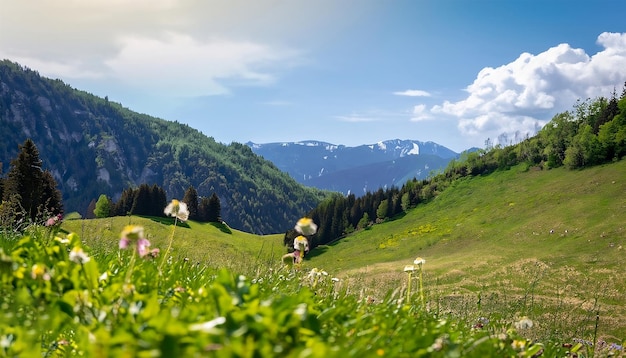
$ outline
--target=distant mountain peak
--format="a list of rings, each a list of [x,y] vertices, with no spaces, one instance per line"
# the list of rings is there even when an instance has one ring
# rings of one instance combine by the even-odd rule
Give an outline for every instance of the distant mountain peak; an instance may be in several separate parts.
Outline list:
[[[247,145],[257,154],[272,162],[279,168],[303,184],[344,193],[362,191],[401,185],[408,179],[416,178],[423,179],[429,175],[431,170],[443,169],[451,159],[458,157],[458,153],[436,143],[411,140],[392,139],[369,144],[354,146],[339,145],[313,140],[259,144],[248,142]]]

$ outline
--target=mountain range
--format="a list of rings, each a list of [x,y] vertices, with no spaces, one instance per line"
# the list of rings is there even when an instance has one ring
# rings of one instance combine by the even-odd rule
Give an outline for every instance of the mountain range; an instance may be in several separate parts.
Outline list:
[[[361,195],[365,193],[394,186],[401,187],[407,180],[427,178],[430,174],[443,170],[451,159],[459,158],[459,153],[433,142],[394,139],[380,142],[352,147],[311,140],[307,141],[258,144],[251,142],[246,143],[255,153],[272,162],[280,169],[302,184],[322,189],[341,192],[345,195],[350,194]]]

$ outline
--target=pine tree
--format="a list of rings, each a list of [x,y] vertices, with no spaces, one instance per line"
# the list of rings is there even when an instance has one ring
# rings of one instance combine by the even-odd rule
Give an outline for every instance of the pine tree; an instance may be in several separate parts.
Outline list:
[[[221,222],[221,204],[219,199],[215,192],[213,193],[209,199],[207,214],[207,218],[209,222]]]
[[[167,196],[165,190],[161,187],[160,187],[155,184],[153,187],[154,189],[154,194],[153,192],[154,200],[155,205],[154,203],[155,212],[154,216],[161,216],[165,215],[163,211],[167,205]]]
[[[11,166],[4,184],[2,196],[16,213],[16,219],[26,219],[32,221],[39,219],[43,219],[45,215],[53,215],[62,213],[61,195],[56,188],[57,186],[51,174],[47,173],[42,170],[42,162],[39,156],[39,152],[32,139],[27,139],[23,144],[18,146],[19,152],[16,158],[11,161]]]
[[[189,212],[189,218],[193,220],[198,220],[198,194],[196,190],[193,186],[190,186],[185,193],[182,201],[187,204]]]
[[[43,172],[42,181],[43,179],[42,188],[42,199],[44,200],[43,205],[46,213],[50,216],[63,213],[62,196],[61,192],[57,189],[57,184],[51,172],[47,170]]]
[[[95,218],[95,213],[94,213],[96,206],[96,200],[94,199],[92,199],[87,208],[86,213],[84,216],[85,219],[91,219]]]
[[[122,191],[120,198],[115,205],[112,205],[112,215],[119,216],[123,216],[127,215],[132,214],[132,208],[135,198],[136,193],[131,187]]]
[[[199,204],[198,209],[198,216],[197,221],[204,222],[208,222],[209,220],[209,206],[210,198],[206,197],[202,197]]]
[[[151,202],[151,188],[146,184],[141,184],[137,190],[131,210],[134,215],[151,215],[152,206],[155,204]]]

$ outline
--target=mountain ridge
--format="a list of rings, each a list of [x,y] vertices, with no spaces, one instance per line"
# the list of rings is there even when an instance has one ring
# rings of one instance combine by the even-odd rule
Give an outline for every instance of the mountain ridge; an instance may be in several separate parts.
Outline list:
[[[392,139],[370,144],[364,144],[356,146],[339,145],[317,140],[308,140],[295,142],[245,143],[255,153],[274,163],[280,169],[286,172],[302,184],[325,190],[338,191],[344,194],[353,193],[363,193],[402,184],[408,179],[426,179],[431,173],[445,169],[450,160],[458,158],[460,154],[440,144],[430,141]]]
[[[0,132],[9,133],[0,144],[0,160],[6,173],[10,161],[17,155],[18,145],[31,138],[39,150],[44,166],[51,171],[62,194],[66,212],[77,211],[84,216],[89,203],[104,194],[117,201],[123,190],[143,183],[160,185],[170,198],[182,198],[186,189],[193,185],[201,197],[216,193],[220,199],[223,219],[233,228],[257,234],[283,232],[327,195],[321,191],[303,186],[278,169],[274,164],[254,154],[249,147],[239,143],[223,144],[187,125],[134,112],[116,103],[73,88],[62,81],[45,78],[35,71],[8,60],[0,61]]]

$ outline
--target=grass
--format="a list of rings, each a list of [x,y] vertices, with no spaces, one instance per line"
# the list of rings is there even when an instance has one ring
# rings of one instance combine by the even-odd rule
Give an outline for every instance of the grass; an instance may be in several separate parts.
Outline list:
[[[626,160],[612,164],[579,171],[570,171],[562,168],[542,171],[522,166],[485,176],[461,179],[430,203],[411,210],[401,217],[355,233],[331,245],[315,248],[303,265],[309,268],[318,267],[343,280],[349,292],[363,299],[381,300],[391,292],[403,293],[407,283],[403,267],[419,256],[425,258],[424,287],[429,311],[454,316],[469,326],[479,319],[513,322],[527,316],[537,323],[525,336],[537,340],[567,341],[574,338],[590,341],[622,342],[626,336],[626,255]],[[174,258],[186,258],[215,267],[225,267],[241,272],[252,267],[275,265],[285,251],[282,244],[283,234],[257,236],[214,224],[188,223],[183,227],[177,227],[172,254]],[[105,255],[116,253],[121,228],[130,223],[144,226],[149,239],[155,247],[165,247],[172,232],[172,222],[163,218],[119,217],[93,220],[69,220],[63,223],[63,230],[77,233],[94,251]]]
[[[216,223],[201,223],[189,221],[175,227],[175,240],[172,247],[171,256],[178,259],[186,258],[193,262],[199,262],[216,267],[241,268],[240,262],[253,260],[258,263],[276,263],[284,253],[283,238],[282,234],[260,236],[229,228],[225,225]],[[173,218],[163,218],[141,217],[132,216],[85,220],[69,220],[64,222],[62,227],[64,231],[77,233],[89,247],[102,254],[110,254],[118,251],[117,247],[121,232],[125,226],[130,224],[143,226],[147,237],[153,247],[166,248],[173,229]]]
[[[609,339],[626,338],[626,250],[626,160],[612,164],[579,171],[560,169],[542,171],[518,167],[486,176],[461,180],[441,194],[432,202],[412,210],[398,220],[392,220],[357,233],[328,247],[319,247],[320,255],[314,252],[307,264],[322,267],[343,277],[355,280],[371,294],[378,295],[404,281],[403,267],[418,256],[426,259],[426,286],[431,290],[430,298],[452,307],[462,299],[471,301],[472,315],[490,309],[492,314],[505,311],[512,315],[530,315],[556,323],[561,322],[555,315],[568,315],[568,322],[585,329],[569,329],[561,335],[588,335],[593,331]],[[595,328],[596,313],[600,314],[598,333]],[[546,325],[544,335],[553,334]]]
[[[65,220],[59,232],[40,226],[29,227],[21,238],[3,232],[0,249],[0,356],[70,356],[83,355],[186,356],[292,356],[297,357],[375,356],[569,356],[604,357],[622,354],[626,328],[626,279],[624,273],[626,161],[576,172],[560,169],[547,171],[525,170],[521,167],[487,176],[460,180],[430,203],[411,210],[403,216],[355,233],[333,244],[315,249],[301,267],[286,267],[281,264],[283,234],[260,236],[240,232],[223,225],[188,222],[174,228],[172,219],[145,217],[123,217],[89,220]],[[153,247],[165,248],[173,236],[172,260],[137,259],[134,250],[118,250],[119,233],[128,224],[142,225]],[[426,259],[423,270],[409,276],[402,270],[418,256]],[[73,256],[77,250],[91,259],[82,261]]]

